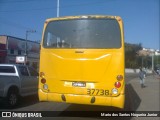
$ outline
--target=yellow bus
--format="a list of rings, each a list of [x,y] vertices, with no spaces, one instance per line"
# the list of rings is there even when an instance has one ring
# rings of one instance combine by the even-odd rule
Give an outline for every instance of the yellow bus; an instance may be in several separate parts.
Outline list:
[[[40,54],[40,67],[39,88],[38,92],[40,101],[53,101],[71,103],[82,104],[86,104],[108,106],[112,106],[120,108],[124,108],[125,94],[124,64],[124,39],[123,24],[122,19],[118,16],[89,15],[85,16],[71,16],[55,18],[48,19],[45,21],[43,33],[42,38]]]

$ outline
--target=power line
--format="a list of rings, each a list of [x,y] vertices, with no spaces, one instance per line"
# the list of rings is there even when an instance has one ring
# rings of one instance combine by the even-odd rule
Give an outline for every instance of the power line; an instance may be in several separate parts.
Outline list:
[[[68,5],[61,6],[58,8],[62,8],[61,9],[63,8],[66,9],[67,8],[71,8],[79,6],[88,6],[101,4],[106,2],[108,1],[102,1],[100,2],[91,2],[93,3],[89,2],[88,2],[80,4],[76,4]],[[0,11],[1,13],[4,12],[4,13],[9,12],[19,12],[32,11],[46,10],[54,9],[58,9],[55,7],[51,7],[47,8],[36,8],[30,9],[16,10],[8,10]]]
[[[0,11],[1,12],[19,12],[32,11],[45,10],[53,9],[53,7],[51,8],[52,7],[48,8],[41,8],[33,9],[29,9],[17,10],[8,10]]]
[[[10,1],[0,1],[0,3],[9,3],[14,4],[12,3],[17,3],[30,2],[36,2],[39,1],[37,2],[41,1],[45,1],[46,3],[46,0],[19,0],[15,1],[17,0],[14,0]]]
[[[5,20],[1,18],[0,17],[1,21],[0,24],[4,24],[9,26],[13,26],[17,28],[23,29],[24,30],[28,30],[26,29],[32,30],[34,28],[27,27],[13,22],[6,20]],[[37,31],[36,30],[36,34],[42,35],[41,34],[41,32]]]

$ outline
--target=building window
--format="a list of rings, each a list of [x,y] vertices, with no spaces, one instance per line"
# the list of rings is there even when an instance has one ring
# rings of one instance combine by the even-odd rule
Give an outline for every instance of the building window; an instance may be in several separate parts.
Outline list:
[[[37,62],[33,62],[32,65],[33,68],[36,69],[39,67],[37,65],[39,64]]]
[[[14,54],[14,49],[11,49],[10,52],[10,54]]]
[[[18,50],[18,55],[21,55],[21,50]]]
[[[34,69],[30,67],[28,68],[30,72],[31,77],[32,76],[38,76],[38,72]]]

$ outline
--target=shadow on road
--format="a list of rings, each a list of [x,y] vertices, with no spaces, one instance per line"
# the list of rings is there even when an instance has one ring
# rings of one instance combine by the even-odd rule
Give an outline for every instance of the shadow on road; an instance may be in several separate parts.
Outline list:
[[[17,106],[13,108],[7,107],[7,106],[4,101],[0,101],[0,110],[5,110],[3,109],[8,110],[15,110],[19,108],[21,108],[35,104],[39,102],[38,97],[38,95],[33,95],[25,97],[21,97],[20,96],[19,101]]]
[[[136,92],[131,84],[126,84],[126,98],[125,107],[124,111],[133,111],[133,112],[137,110],[141,102],[141,100],[137,93]]]
[[[141,99],[140,98],[134,89],[131,84],[126,84],[126,96],[125,105],[124,109],[120,109],[115,107],[101,106],[88,105],[72,104],[63,111],[65,112],[62,112],[60,116],[64,116],[68,117],[73,116],[79,116],[77,115],[81,116],[82,115],[83,117],[87,116],[91,116],[92,119],[92,116],[96,116],[96,115],[101,113],[102,112],[110,112],[117,113],[127,111],[125,112],[129,111],[133,112],[136,111],[139,106],[141,102]],[[118,120],[122,118],[124,119],[123,117],[114,117],[114,119]],[[133,117],[126,117],[125,116],[125,120],[129,120]],[[100,117],[100,119],[104,119],[104,117]]]
[[[18,106],[17,105],[18,108],[23,107],[29,106],[35,104],[39,102],[38,95],[39,94],[35,95],[34,95],[21,98]]]

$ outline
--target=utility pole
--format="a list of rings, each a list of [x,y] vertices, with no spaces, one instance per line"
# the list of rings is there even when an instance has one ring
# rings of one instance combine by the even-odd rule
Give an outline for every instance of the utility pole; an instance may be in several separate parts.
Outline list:
[[[59,17],[59,0],[57,0],[57,17]]]
[[[155,50],[151,49],[150,52],[150,54],[152,58],[152,70],[154,70],[154,62]]]
[[[25,46],[25,53],[24,54],[25,58],[24,65],[26,65],[28,53],[27,52],[28,49],[27,46],[28,34],[31,33],[35,33],[37,31],[35,30],[27,30],[26,33]]]

